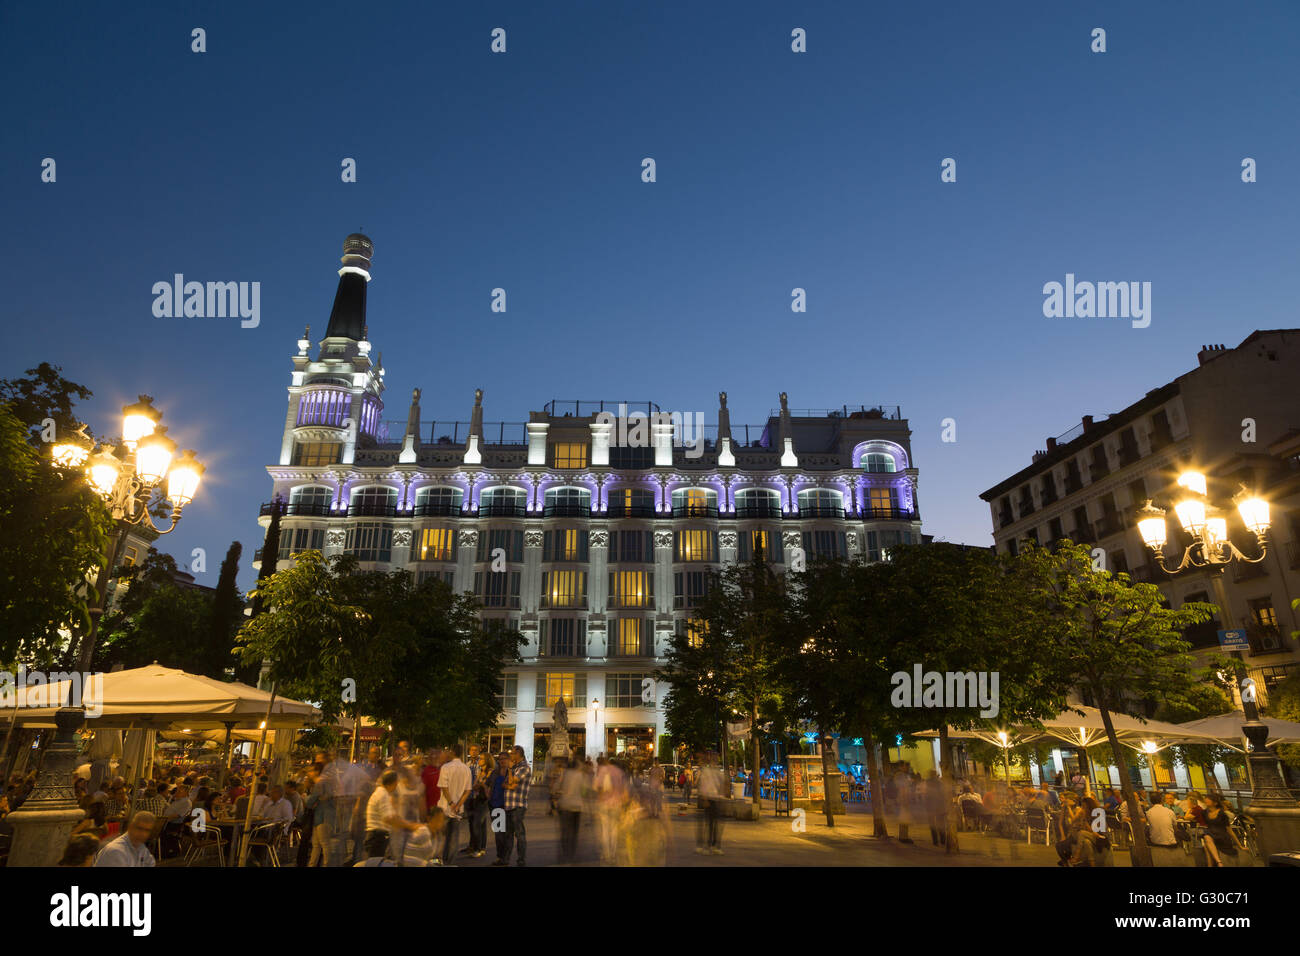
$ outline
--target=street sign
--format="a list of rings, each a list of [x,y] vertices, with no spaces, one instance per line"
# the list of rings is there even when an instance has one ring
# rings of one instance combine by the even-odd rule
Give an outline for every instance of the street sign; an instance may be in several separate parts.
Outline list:
[[[1228,629],[1218,631],[1218,640],[1221,647],[1225,649],[1235,650],[1236,649],[1249,649],[1249,644],[1245,629]]]

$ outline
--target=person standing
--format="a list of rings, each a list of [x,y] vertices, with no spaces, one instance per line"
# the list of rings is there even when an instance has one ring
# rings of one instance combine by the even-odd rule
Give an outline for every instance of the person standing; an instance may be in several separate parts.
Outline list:
[[[927,813],[933,846],[946,846],[947,828],[948,799],[943,782],[934,771],[930,771],[925,788]]]
[[[515,744],[510,753],[510,764],[504,787],[504,808],[506,812],[506,837],[504,858],[498,860],[492,865],[507,865],[512,846],[516,851],[517,866],[526,867],[526,838],[525,819],[531,782],[531,770],[526,760],[523,747]]]
[[[557,803],[560,816],[560,863],[572,863],[576,861],[581,815],[583,809],[586,785],[586,776],[581,768],[566,761],[566,766],[562,767],[557,790]]]
[[[443,749],[446,760],[440,768],[438,783],[441,792],[438,803],[446,819],[443,835],[441,859],[449,866],[459,848],[459,825],[463,817],[463,808],[469,796],[472,780],[470,770],[460,758],[462,750],[459,743]]]
[[[469,823],[469,844],[464,853],[474,858],[482,858],[486,853],[486,843],[487,823],[489,812],[488,787],[492,777],[493,763],[487,753],[477,753],[479,747],[475,745],[471,747],[472,759],[468,762],[471,772],[471,789],[468,803]]]
[[[720,820],[724,787],[727,783],[716,763],[716,756],[710,753],[705,756],[698,775],[698,792],[704,803],[705,823],[696,852],[701,854],[722,855],[720,843],[721,835],[721,824]]]
[[[496,853],[496,859],[493,865],[506,865],[508,854],[507,834],[505,824],[505,783],[509,773],[508,759],[506,754],[501,754],[496,759],[494,770],[487,784],[489,815],[491,819]]]
[[[626,800],[626,789],[624,777],[620,768],[602,755],[598,759],[598,766],[594,783],[596,794],[596,817],[599,847],[602,863],[612,866],[616,861],[618,828]]]

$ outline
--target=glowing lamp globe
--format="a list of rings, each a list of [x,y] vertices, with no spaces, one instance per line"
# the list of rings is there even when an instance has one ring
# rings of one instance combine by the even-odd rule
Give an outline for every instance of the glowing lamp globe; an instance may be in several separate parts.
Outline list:
[[[166,475],[177,444],[159,431],[155,431],[138,442],[136,450],[136,472],[138,477],[147,484],[156,484]]]
[[[1257,536],[1264,534],[1270,526],[1270,510],[1268,502],[1252,494],[1238,495],[1237,506],[1244,525]]]
[[[168,475],[168,497],[176,507],[182,507],[192,501],[195,494],[205,467],[195,459],[193,450],[186,450],[180,458],[172,465]]]
[[[1149,499],[1145,507],[1139,510],[1138,529],[1144,543],[1147,547],[1155,551],[1162,551],[1167,540],[1167,530],[1165,520],[1165,512],[1161,509],[1155,508]]]
[[[152,406],[152,399],[148,396],[139,396],[139,402],[123,407],[123,440],[130,447],[134,447],[139,440],[153,433],[162,414]]]
[[[95,491],[105,498],[111,495],[117,482],[121,466],[121,462],[109,452],[103,452],[92,457],[87,472],[89,480]]]
[[[1188,497],[1175,504],[1174,509],[1183,530],[1195,537],[1199,537],[1205,529],[1206,513],[1205,501],[1192,497]]]

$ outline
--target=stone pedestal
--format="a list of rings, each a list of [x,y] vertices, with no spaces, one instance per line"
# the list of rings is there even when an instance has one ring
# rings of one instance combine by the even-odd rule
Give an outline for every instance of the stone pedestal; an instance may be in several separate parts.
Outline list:
[[[1266,864],[1271,853],[1300,849],[1300,803],[1293,799],[1286,788],[1278,756],[1272,749],[1266,746],[1267,726],[1259,721],[1254,703],[1250,702],[1245,705],[1247,721],[1243,726],[1243,732],[1250,743],[1249,761],[1254,785],[1251,803],[1244,809],[1255,821],[1260,852]]]
[[[42,769],[34,790],[20,808],[5,819],[14,827],[8,867],[41,866],[55,866],[61,857],[72,829],[85,815],[77,803],[73,779],[78,755],[76,732],[85,720],[85,711],[79,708],[62,708],[56,714],[57,737],[46,752]]]

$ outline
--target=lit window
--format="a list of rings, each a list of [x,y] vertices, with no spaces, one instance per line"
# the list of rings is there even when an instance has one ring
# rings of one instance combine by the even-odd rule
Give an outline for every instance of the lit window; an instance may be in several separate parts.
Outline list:
[[[586,571],[553,571],[543,573],[543,591],[542,598],[544,606],[557,607],[574,607],[586,605]]]
[[[697,561],[706,562],[715,560],[714,532],[703,530],[689,530],[675,532],[676,542],[676,561]]]
[[[341,457],[342,443],[315,442],[295,443],[291,465],[311,467],[338,463]]]
[[[619,618],[617,634],[617,653],[621,656],[642,656],[644,650],[645,620],[641,618]]]
[[[653,574],[641,571],[621,571],[610,574],[610,593],[613,606],[626,608],[647,607],[653,603]]]
[[[583,443],[556,443],[552,446],[553,468],[587,468],[587,445]]]
[[[892,455],[884,453],[868,453],[863,460],[863,468],[870,473],[892,473],[896,471],[895,461]]]
[[[448,528],[426,528],[422,530],[418,554],[420,561],[448,561],[454,559],[455,530]]]
[[[871,487],[869,491],[869,506],[874,514],[891,514],[898,510],[898,502],[897,491],[892,487]]]

